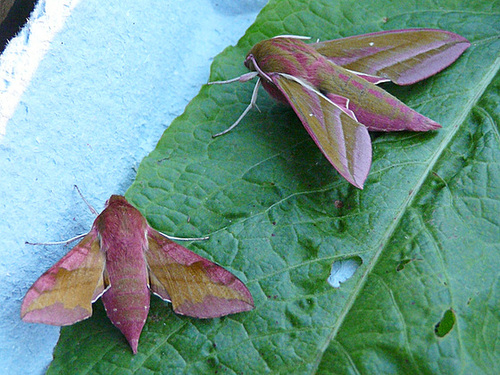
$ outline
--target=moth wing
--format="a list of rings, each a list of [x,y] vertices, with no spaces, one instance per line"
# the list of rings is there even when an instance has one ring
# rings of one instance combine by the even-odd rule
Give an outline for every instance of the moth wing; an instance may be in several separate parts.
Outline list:
[[[272,80],[285,97],[298,116],[304,126],[322,152],[330,162],[345,179],[358,188],[362,188],[368,174],[371,164],[371,140],[366,127],[357,121],[353,112],[348,109],[349,100],[340,96],[327,97],[308,85],[291,76],[284,74],[272,74]]]
[[[154,229],[148,228],[148,248],[145,253],[150,275],[150,290],[163,299],[171,302],[176,313],[199,318],[213,318],[253,309],[253,299],[247,287],[234,275],[220,266],[200,256],[178,244],[168,239]]]
[[[93,228],[76,246],[38,279],[27,292],[21,307],[21,317],[24,322],[41,323],[60,326],[69,325],[92,316],[92,303],[106,290],[103,276],[105,265],[105,254],[101,251],[97,231]]]
[[[401,30],[384,31],[321,42],[311,44],[317,51],[336,64],[352,71],[367,74],[366,79],[373,83],[377,83],[389,80],[399,85],[409,85],[424,79],[439,72],[451,64],[470,46],[470,42],[461,36],[450,32],[434,29],[407,29]]]

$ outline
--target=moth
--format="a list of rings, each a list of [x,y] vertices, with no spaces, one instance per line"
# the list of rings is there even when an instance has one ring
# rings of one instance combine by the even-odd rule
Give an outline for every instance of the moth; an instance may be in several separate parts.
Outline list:
[[[95,220],[89,233],[66,255],[40,277],[27,292],[21,307],[21,317],[23,321],[61,326],[74,324],[92,315],[92,303],[101,297],[109,319],[121,331],[128,341],[134,354],[137,353],[139,338],[148,315],[150,304],[150,292],[171,303],[175,313],[198,318],[213,318],[250,310],[254,307],[252,296],[246,286],[234,275],[220,266],[179,245],[151,227],[142,214],[122,196],[114,195],[106,202],[106,207]]]
[[[244,64],[251,72],[230,80],[210,82],[209,84],[223,84],[237,81],[246,82],[258,76],[250,104],[232,126],[213,137],[227,133],[236,126],[256,103],[258,89],[261,84],[273,98],[291,106],[309,134],[331,164],[349,182],[362,190],[370,168],[372,156],[371,141],[368,131],[426,131],[438,129],[441,125],[415,111],[381,88],[377,84],[389,81],[399,85],[409,85],[434,75],[453,63],[470,45],[468,40],[451,32],[433,29],[408,29],[402,30],[385,31],[333,40],[306,44],[303,40],[308,38],[293,36],[279,36],[259,42],[248,52]]]

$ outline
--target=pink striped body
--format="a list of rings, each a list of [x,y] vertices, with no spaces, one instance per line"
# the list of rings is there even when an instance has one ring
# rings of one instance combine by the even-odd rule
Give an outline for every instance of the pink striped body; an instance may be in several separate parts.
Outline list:
[[[109,287],[102,296],[103,302],[108,316],[111,321],[126,337],[134,353],[136,353],[140,335],[149,311],[150,301],[150,292],[148,286],[148,273],[144,252],[147,247],[146,233],[148,225],[143,216],[137,214],[137,210],[125,201],[115,200],[109,203],[110,209],[103,211],[96,220],[96,225],[100,234],[101,250],[105,252],[107,280]]]

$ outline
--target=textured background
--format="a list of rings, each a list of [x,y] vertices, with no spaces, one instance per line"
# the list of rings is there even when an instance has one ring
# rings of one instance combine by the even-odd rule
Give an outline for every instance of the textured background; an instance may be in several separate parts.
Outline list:
[[[0,303],[0,373],[41,374],[50,361],[53,348],[57,340],[59,327],[22,323],[19,318],[20,303],[24,294],[37,277],[70,249],[63,246],[27,246],[24,241],[50,241],[66,239],[89,230],[93,217],[72,186],[77,184],[89,202],[100,212],[111,193],[123,194],[135,177],[135,170],[142,158],[148,154],[171,121],[182,113],[186,105],[207,80],[211,61],[225,46],[236,43],[267,1],[263,0],[132,1],[128,0],[101,2],[95,0],[65,1],[77,6],[64,8],[69,16],[63,23],[57,14],[46,18],[46,12],[54,11],[53,1],[42,0],[35,11],[38,19],[44,19],[49,31],[54,29],[49,22],[61,23],[62,28],[49,44],[36,33],[39,26],[34,18],[12,44],[19,43],[42,50],[45,44],[48,49],[27,85],[11,118],[0,131]],[[4,78],[0,86],[0,98],[6,103],[5,94],[14,83]],[[5,60],[0,60],[0,77],[8,77],[12,70]],[[22,71],[26,63],[18,63],[15,70]],[[8,47],[4,56],[15,59]]]

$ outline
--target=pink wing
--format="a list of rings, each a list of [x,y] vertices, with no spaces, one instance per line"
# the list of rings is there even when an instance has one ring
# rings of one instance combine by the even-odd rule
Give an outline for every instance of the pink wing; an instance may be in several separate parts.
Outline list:
[[[171,301],[174,311],[179,314],[200,318],[213,318],[253,309],[253,299],[248,289],[238,278],[228,271],[212,262],[194,253],[180,245],[166,238],[154,229],[149,228],[148,233],[149,247],[145,254],[150,274],[150,285],[151,291],[166,300]]]
[[[366,127],[358,122],[355,115],[348,107],[348,99],[338,96],[328,97],[320,93],[313,88],[288,75],[272,73],[271,77],[273,82],[285,97],[296,113],[309,134],[329,161],[345,179],[358,188],[362,188],[371,166],[371,140]]]
[[[91,304],[103,293],[105,287],[103,277],[105,262],[105,257],[99,246],[97,232],[94,228],[74,248],[39,278],[28,291],[21,306],[21,317],[24,322],[41,323],[60,326],[69,325],[92,316]]]
[[[334,63],[352,71],[366,74],[369,76],[361,76],[373,83],[390,80],[399,85],[409,85],[429,77],[441,71],[451,64],[470,46],[470,42],[461,36],[451,32],[434,29],[407,29],[378,32],[311,44],[311,46]]]

